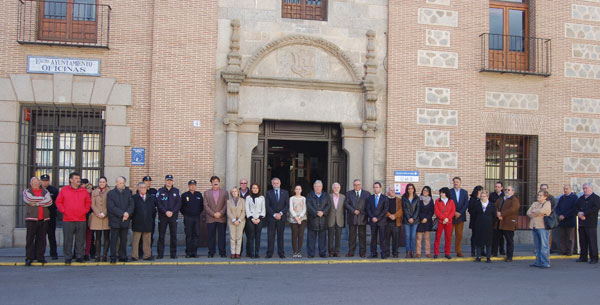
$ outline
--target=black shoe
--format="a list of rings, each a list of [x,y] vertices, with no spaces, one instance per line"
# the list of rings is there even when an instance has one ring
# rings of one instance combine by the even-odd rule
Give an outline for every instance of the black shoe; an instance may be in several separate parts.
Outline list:
[[[492,262],[491,258],[487,258],[486,263],[492,263]]]
[[[159,255],[158,254],[157,259],[163,259],[164,258],[163,255]]]
[[[449,261],[452,257],[449,255],[445,255],[445,259],[446,257]]]
[[[577,262],[584,262],[584,263],[589,261],[586,259],[580,258],[575,261]]]
[[[499,255],[497,253],[493,253],[492,252],[491,257],[496,257]]]
[[[126,258],[121,258],[120,257],[119,262],[128,262],[128,259]]]
[[[383,254],[381,254],[381,259],[386,259],[387,256]]]
[[[50,257],[52,258],[50,259],[54,260],[58,260],[58,256],[56,255],[54,255]]]
[[[107,256],[103,256],[101,261],[103,262],[107,262],[108,261],[108,257]]]
[[[266,255],[265,258],[268,259],[272,258],[272,255]]]
[[[280,259],[285,259],[285,255],[281,254],[283,255],[279,255]]]
[[[500,255],[506,255],[506,252],[502,251],[501,250]]]
[[[31,260],[27,259],[25,262],[25,266],[31,266],[33,260]]]
[[[72,260],[70,259],[65,259],[65,265],[71,265]]]
[[[393,254],[393,258],[398,258],[399,256],[399,254]]]
[[[207,258],[208,257],[209,258],[213,258],[214,256],[214,254],[208,254]]]
[[[191,258],[197,258],[198,257],[197,254],[193,254],[189,255]]]
[[[48,263],[48,261],[44,259],[40,260],[38,260],[39,263],[44,264]]]
[[[83,258],[77,258],[76,261],[78,263],[83,263],[83,261],[84,263]]]
[[[376,253],[374,254],[372,254],[368,257],[371,258],[377,258],[378,256]]]
[[[592,260],[588,263],[591,264],[598,264],[598,260]]]
[[[437,259],[438,257],[438,255],[434,255],[433,259]]]
[[[528,266],[533,267],[541,267],[535,264],[531,264]]]
[[[152,257],[147,257],[149,258],[145,258],[142,260],[149,261],[154,261],[154,258]]]
[[[474,262],[481,262],[481,258],[479,257],[477,257]]]
[[[186,258],[191,258],[191,255],[186,254],[185,257]]]
[[[89,261],[90,260],[90,256],[88,255],[84,255],[83,261],[84,260],[85,261]]]
[[[221,259],[222,258],[226,258],[228,256],[225,254],[220,254]]]
[[[327,258],[327,255],[325,254],[321,254],[320,257],[323,258]]]
[[[110,260],[110,264],[116,264],[117,261],[116,258],[111,258]]]
[[[314,255],[309,255],[308,258],[314,258]]]
[[[506,257],[505,262],[512,262],[513,261],[512,258],[507,258]]]
[[[171,254],[170,257],[171,259],[175,259],[178,257],[174,254]]]
[[[138,261],[138,259],[133,257],[131,259],[132,262]]]

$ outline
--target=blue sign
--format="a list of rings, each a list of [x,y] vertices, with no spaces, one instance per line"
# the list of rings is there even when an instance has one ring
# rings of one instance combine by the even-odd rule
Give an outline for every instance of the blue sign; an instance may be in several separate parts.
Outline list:
[[[145,165],[145,148],[132,148],[131,157],[131,164],[134,165],[141,165],[141,166]]]
[[[394,174],[394,181],[397,182],[418,182],[419,180],[419,172],[417,171],[395,171]]]

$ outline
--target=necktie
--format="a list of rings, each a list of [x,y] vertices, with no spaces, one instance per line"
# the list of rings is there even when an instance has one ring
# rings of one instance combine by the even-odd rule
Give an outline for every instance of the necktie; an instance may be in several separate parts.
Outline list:
[[[356,197],[359,198],[360,198],[359,191],[356,191]]]
[[[376,195],[375,198],[375,205],[377,209],[378,205],[379,195]]]
[[[278,189],[274,192],[276,192],[276,200],[279,201],[279,190]]]

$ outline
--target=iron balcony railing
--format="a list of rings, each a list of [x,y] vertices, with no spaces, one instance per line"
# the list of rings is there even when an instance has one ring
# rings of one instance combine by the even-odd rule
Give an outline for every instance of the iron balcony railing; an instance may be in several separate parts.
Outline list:
[[[550,39],[485,33],[480,35],[481,41],[481,72],[488,72],[511,73],[547,76],[551,76],[551,58],[552,52]]]
[[[17,43],[26,44],[62,45],[72,46],[105,48],[109,48],[110,19],[111,7],[107,5],[96,4],[96,0],[18,0],[18,30]]]

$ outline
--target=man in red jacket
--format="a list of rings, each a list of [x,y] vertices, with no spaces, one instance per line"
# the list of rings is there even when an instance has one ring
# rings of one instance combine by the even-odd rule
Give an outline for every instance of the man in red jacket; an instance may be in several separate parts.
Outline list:
[[[80,263],[83,262],[83,257],[85,249],[86,217],[91,205],[91,200],[88,191],[84,188],[80,186],[81,177],[79,173],[74,172],[69,175],[70,185],[64,186],[60,191],[56,203],[57,208],[63,215],[63,229],[64,241],[63,250],[65,258],[65,264],[70,266],[73,255],[72,251],[73,247],[73,239],[75,239],[75,247],[76,261]]]

